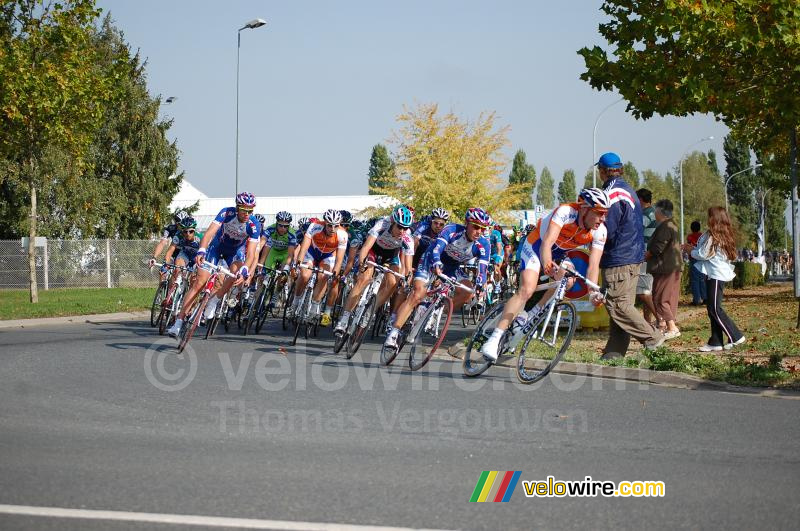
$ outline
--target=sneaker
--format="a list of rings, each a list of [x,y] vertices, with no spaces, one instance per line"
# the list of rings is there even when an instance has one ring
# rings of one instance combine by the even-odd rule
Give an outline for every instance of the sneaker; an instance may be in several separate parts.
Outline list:
[[[167,330],[168,335],[173,338],[177,338],[181,330],[183,324],[183,320],[176,319],[172,327]]]
[[[323,313],[321,316],[320,320],[320,324],[322,327],[326,327],[330,325],[331,323],[331,316],[327,313]]]
[[[740,345],[746,342],[746,337],[742,336],[740,339],[734,342],[725,344],[724,347],[725,350],[729,350],[736,346]]]
[[[335,332],[342,333],[344,333],[346,330],[349,318],[349,316],[342,316],[335,326]]]
[[[723,351],[723,346],[714,346],[707,344],[702,346],[697,349],[701,352]]]
[[[669,340],[680,337],[682,333],[678,330],[670,330],[672,331],[667,331],[664,335],[665,340]]]
[[[218,303],[219,303],[219,298],[214,295],[207,305],[203,316],[207,319],[211,319],[214,317]]]
[[[393,348],[397,349],[397,338],[398,334],[396,332],[394,333],[393,334],[391,330],[390,331],[387,335],[384,345],[386,347]]]
[[[655,349],[663,345],[666,340],[666,336],[663,334],[659,334],[658,338],[654,341],[650,343],[646,343],[645,342],[644,347],[650,349]]]
[[[493,339],[491,336],[481,347],[479,351],[487,361],[492,363],[496,361],[498,357],[499,343],[500,343],[499,339]]]

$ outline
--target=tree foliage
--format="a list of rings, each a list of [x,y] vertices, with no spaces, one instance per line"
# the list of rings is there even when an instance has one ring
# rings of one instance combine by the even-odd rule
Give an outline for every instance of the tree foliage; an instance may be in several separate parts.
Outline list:
[[[685,215],[684,232],[688,235],[691,221],[695,219],[702,220],[707,220],[707,211],[710,206],[724,206],[724,192],[720,176],[709,167],[707,154],[695,150],[683,160],[682,171],[684,194],[684,209]],[[673,201],[677,212],[679,212],[679,201]],[[680,220],[676,217],[676,222],[680,228]],[[675,184],[680,185],[680,180]]]
[[[800,118],[800,39],[800,8],[796,0],[640,0],[605,0],[601,9],[611,20],[599,26],[599,31],[612,48],[607,51],[598,46],[578,50],[585,60],[586,70],[580,77],[596,89],[618,91],[628,102],[627,110],[638,118],[649,118],[655,114],[685,116],[694,113],[710,113],[722,120],[738,135],[767,156],[769,163],[786,175],[790,131],[797,129]]]
[[[577,197],[575,172],[571,169],[567,169],[564,173],[561,181],[558,186],[558,199],[559,203],[565,203],[574,202]]]
[[[546,210],[554,207],[555,196],[554,193],[554,180],[549,169],[545,166],[542,171],[537,189],[537,204],[542,205]]]
[[[513,206],[514,209],[525,210],[533,208],[533,196],[536,185],[536,172],[534,166],[527,163],[525,152],[520,148],[515,155],[512,164],[512,169],[509,178],[509,183],[513,185],[525,184],[526,188],[524,197],[521,193],[518,203]]]
[[[638,171],[632,162],[629,161],[624,164],[623,169],[623,175],[625,180],[631,185],[634,190],[640,189],[640,176]]]
[[[507,163],[501,149],[508,144],[507,135],[508,127],[495,128],[495,113],[481,113],[474,122],[463,121],[453,113],[440,114],[436,104],[419,104],[413,108],[407,108],[397,117],[400,127],[393,133],[392,142],[394,146],[396,171],[386,186],[374,189],[379,193],[391,196],[402,202],[412,204],[418,211],[425,212],[437,207],[443,207],[460,216],[471,206],[483,207],[495,216],[512,208],[526,191],[526,184],[507,185],[501,175]]]
[[[370,195],[379,194],[378,190],[382,189],[389,185],[395,172],[395,167],[387,149],[383,144],[376,144],[372,150],[368,174],[368,187]]]

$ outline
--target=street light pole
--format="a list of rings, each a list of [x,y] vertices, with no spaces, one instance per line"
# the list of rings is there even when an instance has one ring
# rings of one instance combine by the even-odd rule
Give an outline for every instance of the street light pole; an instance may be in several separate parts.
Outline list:
[[[714,139],[713,135],[701,139],[686,148],[681,158],[679,166],[680,180],[680,219],[681,223],[680,232],[681,243],[685,242],[684,237],[684,204],[683,181],[683,173],[682,169],[685,156],[693,147],[703,142]]]
[[[738,175],[755,169],[762,166],[761,162],[750,167],[735,173],[726,178],[724,182],[725,200],[726,210],[730,209],[729,208],[729,199],[727,189],[727,185],[730,180],[734,177]]]
[[[595,122],[593,132],[593,157],[592,161],[593,167],[593,187],[597,186],[596,180],[597,178],[597,167],[593,165],[597,162],[596,147],[596,134],[600,118],[606,111],[616,104],[624,100],[624,98],[621,98],[606,106],[598,115]]]
[[[266,24],[265,20],[259,18],[250,21],[237,31],[237,53],[236,76],[236,131],[235,140],[236,144],[235,163],[235,187],[234,198],[239,191],[238,184],[239,162],[239,73],[240,55],[241,31],[245,29],[254,29],[262,26]]]

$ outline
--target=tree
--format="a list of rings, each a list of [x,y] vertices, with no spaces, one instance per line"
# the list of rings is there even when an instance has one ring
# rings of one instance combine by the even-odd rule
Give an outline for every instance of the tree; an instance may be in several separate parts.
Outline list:
[[[28,248],[31,302],[38,302],[34,240],[37,235],[37,193],[48,180],[48,153],[59,151],[74,169],[70,173],[74,175],[85,167],[92,136],[102,118],[104,105],[113,99],[113,74],[97,67],[98,51],[93,45],[94,25],[99,13],[91,0],[64,0],[60,3],[43,4],[26,0],[6,0],[0,13],[0,87],[0,130],[0,156],[16,166],[16,181],[5,185],[27,192],[29,204],[27,230],[30,240]]]
[[[668,199],[673,202],[676,209],[676,213],[678,213],[679,203],[678,199],[679,195],[675,188],[672,177],[668,175],[666,178],[654,171],[649,169],[642,172],[642,182],[640,187],[642,187],[650,190],[652,194],[652,202],[654,203],[662,199]],[[679,220],[676,215],[676,224]]]
[[[623,174],[624,178],[631,186],[635,190],[640,189],[640,178],[638,170],[635,167],[632,162],[629,161],[624,164],[623,169]]]
[[[718,166],[716,154],[714,150],[710,149],[707,155],[709,167],[713,173],[718,175],[720,174]]]
[[[541,177],[537,189],[537,204],[542,205],[544,209],[548,210],[554,208],[554,181],[549,169],[545,166],[542,170]]]
[[[462,121],[452,112],[439,116],[437,104],[420,104],[412,109],[405,108],[398,118],[401,127],[393,133],[392,142],[397,147],[395,162],[397,170],[386,186],[376,189],[379,193],[388,195],[401,202],[413,204],[417,211],[427,212],[436,207],[444,207],[461,217],[468,207],[479,206],[495,215],[508,210],[520,201],[520,195],[526,193],[526,184],[506,185],[501,175],[507,164],[501,149],[508,144],[507,127],[495,128],[495,113],[483,113],[472,123]]]
[[[509,184],[516,185],[525,185],[526,195],[520,195],[519,201],[512,208],[519,210],[527,210],[533,208],[533,196],[536,185],[536,174],[534,166],[527,163],[525,152],[520,148],[516,153],[513,160],[511,172],[509,176]]]
[[[561,181],[558,186],[558,197],[559,203],[570,203],[576,201],[577,195],[575,177],[575,173],[571,168],[565,171]]]
[[[707,220],[707,211],[710,206],[724,206],[724,193],[722,183],[718,174],[714,173],[709,166],[707,154],[696,151],[688,155],[682,164],[684,195],[684,232],[688,233],[689,225],[693,219]],[[673,201],[678,213],[679,203]],[[680,219],[676,216],[676,220],[680,228]]]
[[[725,178],[727,182],[728,200],[731,212],[738,226],[738,235],[737,242],[739,246],[751,247],[758,223],[758,210],[754,199],[755,181],[752,171],[744,171],[751,167],[751,153],[749,145],[729,134],[725,138],[723,144],[723,153],[726,164]],[[728,180],[731,175],[735,176]]]
[[[582,188],[590,188],[594,186],[594,174],[593,169],[590,168],[585,175],[584,179],[584,183]],[[598,182],[599,185],[602,185],[602,182]]]
[[[389,155],[387,148],[381,144],[376,144],[372,150],[368,174],[368,187],[370,195],[380,194],[379,190],[388,186],[395,172],[395,166]]]

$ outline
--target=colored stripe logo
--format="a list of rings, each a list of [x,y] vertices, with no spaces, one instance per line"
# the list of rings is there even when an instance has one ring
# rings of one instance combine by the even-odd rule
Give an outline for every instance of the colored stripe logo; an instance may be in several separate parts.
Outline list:
[[[483,471],[473,491],[470,502],[509,502],[521,475],[521,471]]]

